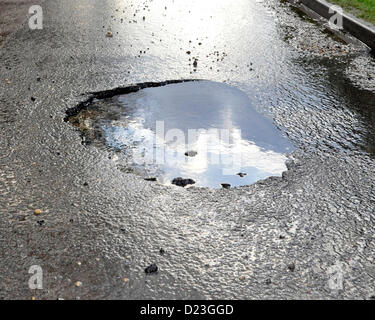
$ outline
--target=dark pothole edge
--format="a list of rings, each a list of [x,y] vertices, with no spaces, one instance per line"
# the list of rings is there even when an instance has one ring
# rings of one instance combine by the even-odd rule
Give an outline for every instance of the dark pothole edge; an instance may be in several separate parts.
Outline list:
[[[104,99],[113,97],[119,95],[134,93],[146,88],[160,87],[172,84],[175,84],[187,82],[203,81],[203,79],[182,79],[180,80],[168,80],[161,82],[148,82],[140,83],[124,87],[119,87],[112,89],[102,91],[94,92],[88,92],[88,98],[77,105],[66,110],[66,115],[63,121],[68,122],[70,118],[76,116],[83,110],[87,110],[94,99]]]

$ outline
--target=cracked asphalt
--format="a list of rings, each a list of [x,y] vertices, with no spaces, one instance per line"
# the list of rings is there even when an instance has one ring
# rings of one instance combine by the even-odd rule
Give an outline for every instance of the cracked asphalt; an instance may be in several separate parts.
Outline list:
[[[191,1],[47,0],[42,3],[44,17],[42,30],[29,30],[27,23],[8,37],[0,52],[0,299],[152,299],[371,299],[375,297],[374,233],[375,181],[374,142],[375,60],[365,47],[355,42],[345,44],[320,25],[293,11],[289,5],[275,0],[251,1]],[[296,149],[283,177],[272,177],[249,186],[225,190],[170,187],[147,181],[121,167],[106,150],[83,144],[79,131],[64,120],[67,110],[86,100],[90,93],[150,81],[154,82],[187,78],[225,82],[244,91],[259,111],[272,118],[277,126],[284,130]],[[29,290],[29,267],[38,264],[43,268],[43,290]],[[334,289],[329,285],[333,270],[339,268],[343,278],[342,288]],[[147,275],[143,269],[155,262],[159,273]],[[35,216],[34,209],[42,209],[42,214]]]

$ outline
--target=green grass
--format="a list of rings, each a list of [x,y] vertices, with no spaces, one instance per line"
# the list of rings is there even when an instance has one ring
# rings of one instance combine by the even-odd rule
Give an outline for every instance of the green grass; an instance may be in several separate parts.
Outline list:
[[[346,11],[362,19],[371,23],[375,24],[375,0],[326,0],[329,2],[337,4],[344,8]]]

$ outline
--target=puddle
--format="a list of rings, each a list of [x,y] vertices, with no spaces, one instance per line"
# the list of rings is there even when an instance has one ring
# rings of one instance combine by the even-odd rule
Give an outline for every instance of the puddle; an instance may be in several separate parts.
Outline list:
[[[124,88],[123,94],[119,94],[121,90],[96,95],[102,99],[94,99],[86,106],[72,113],[69,118],[70,123],[80,128],[86,139],[96,145],[116,152],[116,157],[146,178],[155,178],[163,184],[169,184],[177,178],[189,179],[189,185],[216,188],[247,185],[270,176],[281,176],[282,172],[287,170],[286,165],[287,155],[294,147],[270,119],[258,113],[251,104],[248,96],[238,89],[225,84],[207,81],[190,81],[170,84],[148,84],[137,87]]]

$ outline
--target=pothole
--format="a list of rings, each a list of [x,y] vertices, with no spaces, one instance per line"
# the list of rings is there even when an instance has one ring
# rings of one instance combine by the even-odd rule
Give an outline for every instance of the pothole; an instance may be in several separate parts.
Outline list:
[[[282,172],[287,170],[286,165],[287,155],[295,148],[274,124],[272,120],[257,112],[246,94],[240,90],[227,84],[208,81],[170,81],[161,83],[147,83],[93,94],[88,101],[67,111],[67,121],[81,130],[85,140],[98,147],[103,147],[116,153],[116,159],[148,180],[181,186],[193,185],[199,187],[224,188],[247,185],[271,176],[281,176]]]

